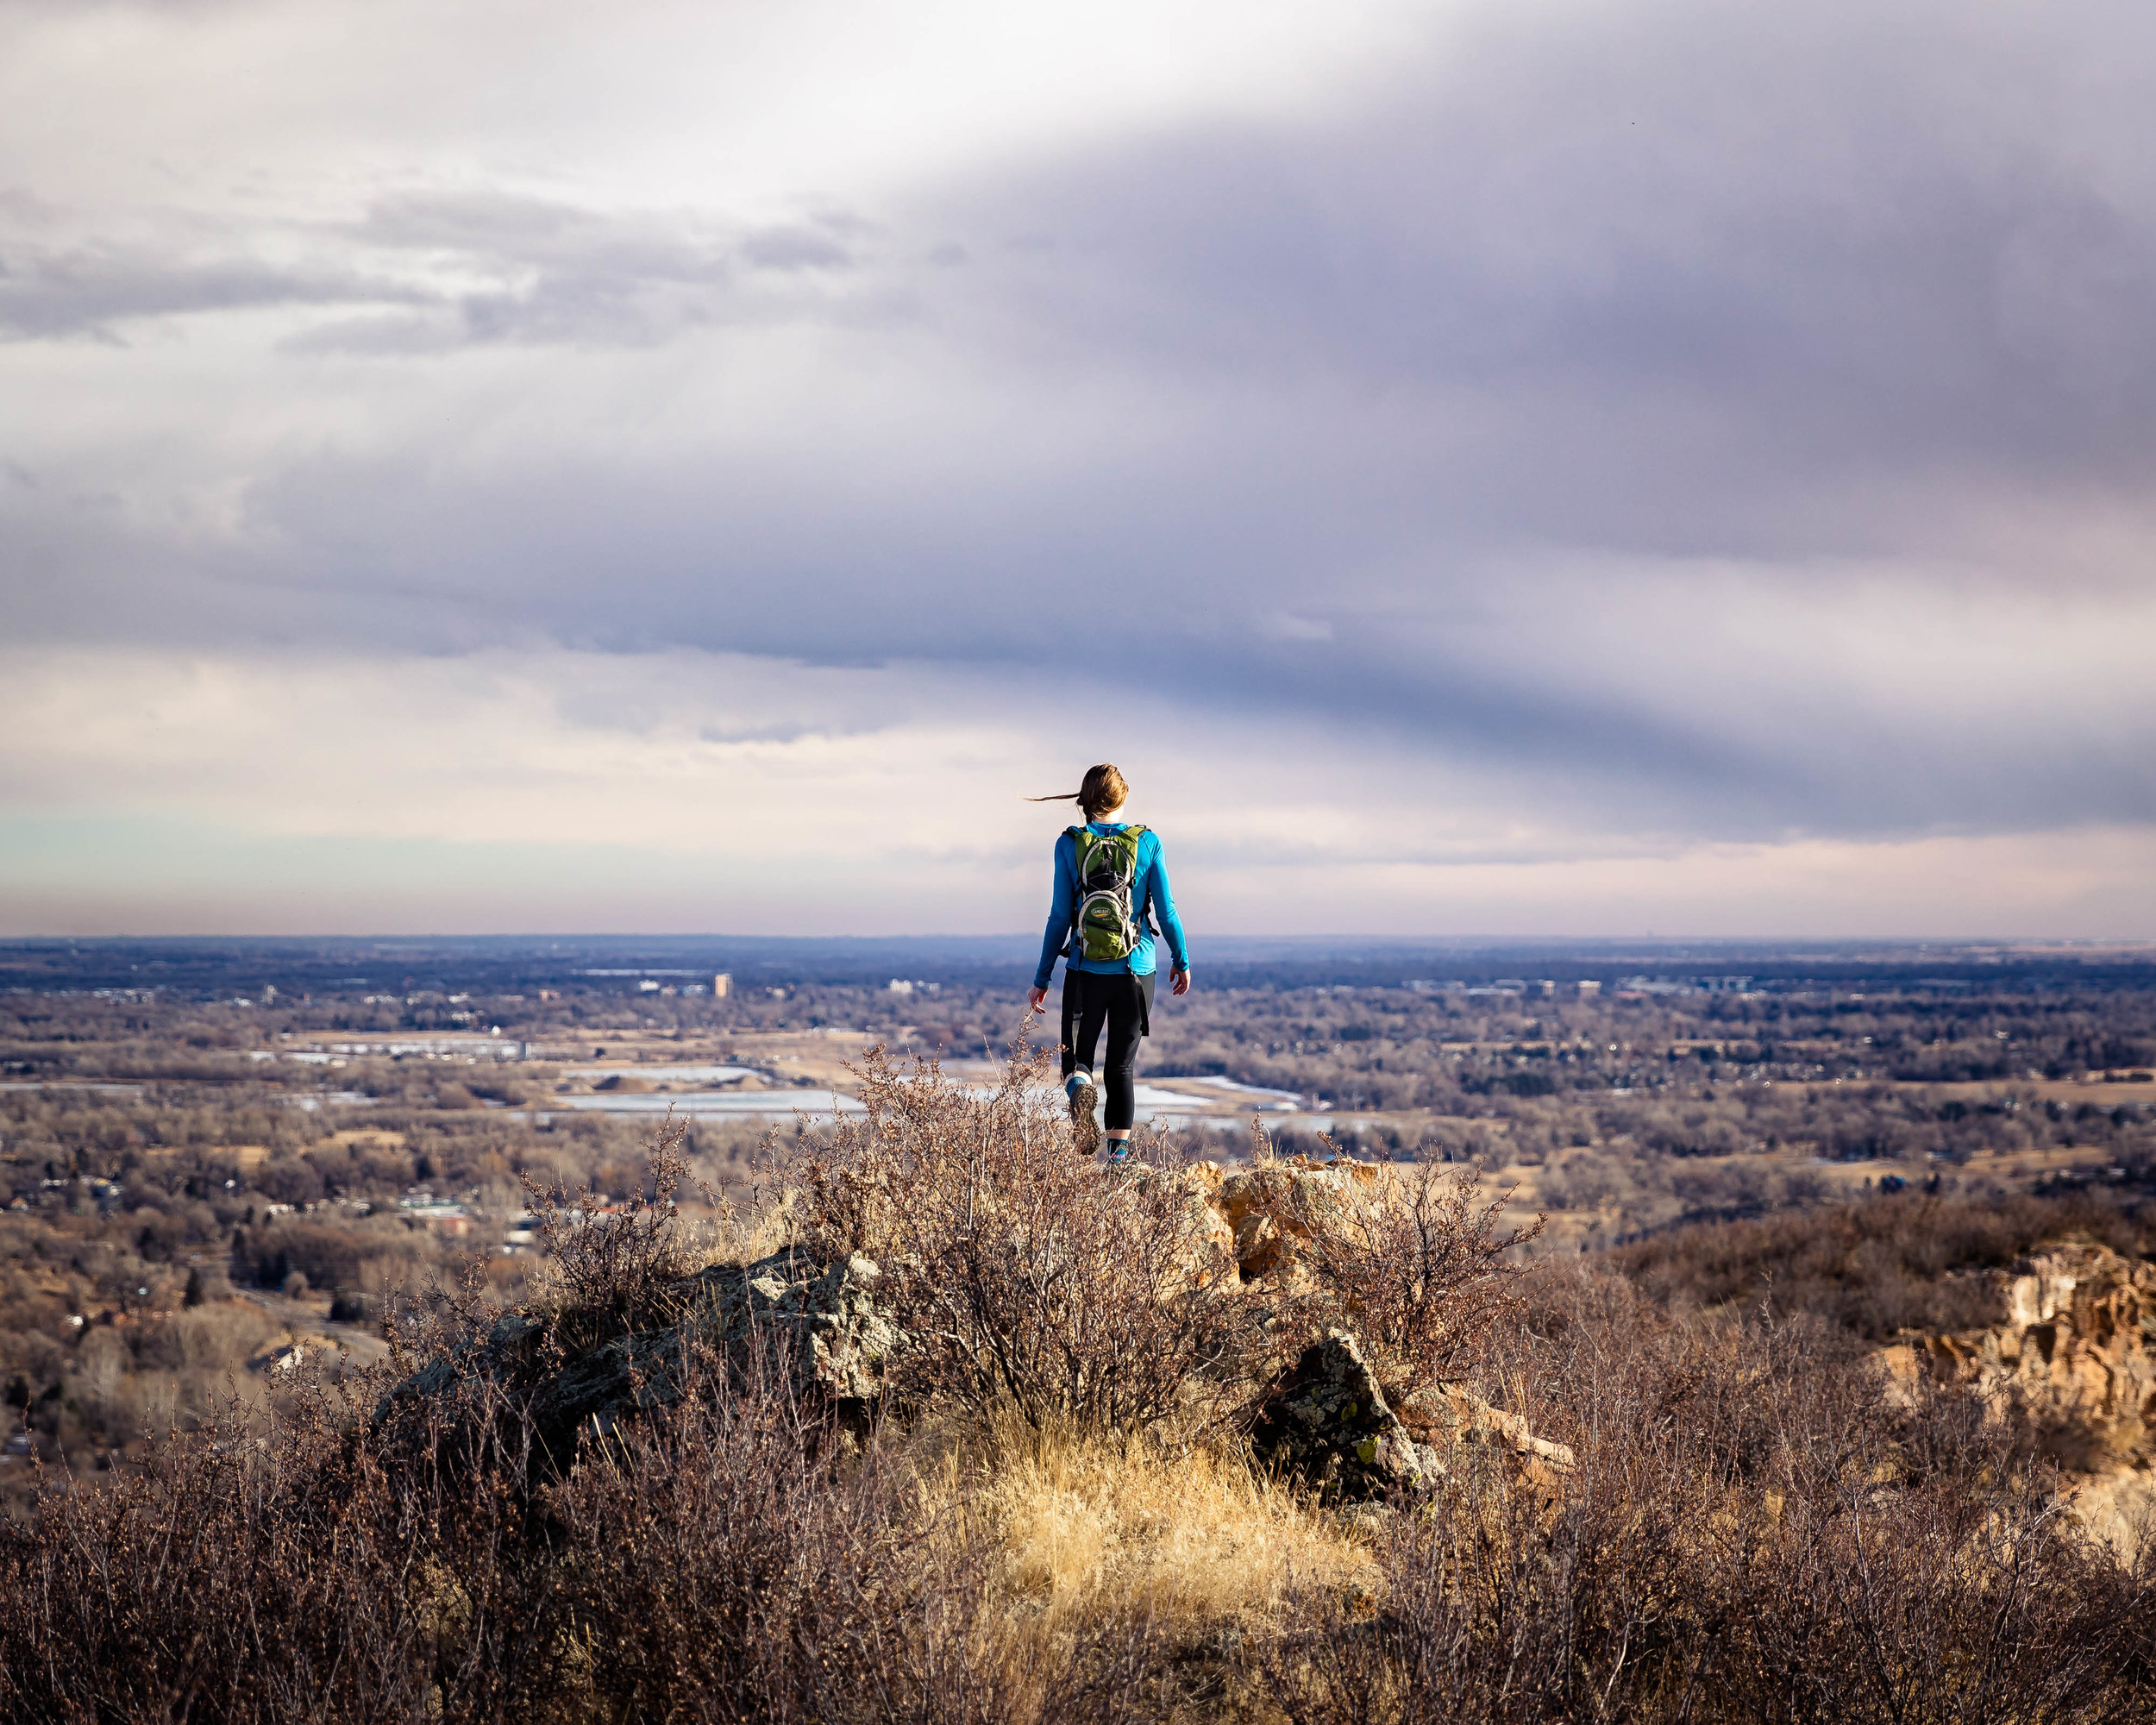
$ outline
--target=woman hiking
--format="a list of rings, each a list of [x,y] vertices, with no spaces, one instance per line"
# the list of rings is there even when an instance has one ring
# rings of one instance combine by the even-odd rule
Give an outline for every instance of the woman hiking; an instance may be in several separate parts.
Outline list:
[[[1094,1113],[1100,1092],[1094,1076],[1096,1049],[1104,1027],[1108,1036],[1105,1076],[1106,1132],[1112,1164],[1124,1161],[1134,1119],[1135,1065],[1140,1038],[1148,1034],[1156,970],[1156,916],[1171,951],[1174,994],[1186,994],[1190,986],[1190,964],[1184,932],[1171,895],[1160,839],[1146,827],[1115,820],[1129,793],[1126,782],[1112,763],[1089,768],[1079,792],[1029,801],[1075,801],[1086,818],[1086,825],[1066,829],[1055,848],[1053,898],[1030,1001],[1034,1012],[1042,1009],[1057,957],[1066,958],[1062,1009],[1062,1065],[1077,1149],[1089,1156],[1100,1147]]]

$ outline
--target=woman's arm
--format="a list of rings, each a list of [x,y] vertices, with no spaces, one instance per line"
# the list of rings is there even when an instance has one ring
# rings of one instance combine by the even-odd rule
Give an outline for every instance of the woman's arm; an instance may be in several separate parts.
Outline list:
[[[1068,832],[1058,837],[1054,854],[1054,877],[1052,901],[1031,996],[1032,1007],[1037,1010],[1044,1002],[1055,963],[1068,943],[1075,903],[1075,847]]]
[[[1154,833],[1155,844],[1147,887],[1155,915],[1169,947],[1173,975],[1172,992],[1178,996],[1187,993],[1190,985],[1190,961],[1185,932],[1174,901],[1164,861],[1164,846]]]

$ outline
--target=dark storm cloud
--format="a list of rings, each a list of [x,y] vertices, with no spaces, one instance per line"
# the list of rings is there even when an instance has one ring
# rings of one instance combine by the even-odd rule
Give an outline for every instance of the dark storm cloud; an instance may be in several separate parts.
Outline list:
[[[1448,465],[1421,474],[1436,513],[1535,533],[1727,551],[1833,545],[1816,485],[1852,487],[1868,517],[1881,471],[1921,482],[1947,470],[2144,489],[2156,430],[2156,171],[2136,119],[2156,65],[2156,16],[2117,6],[1974,15],[1961,8],[1610,9],[1562,34],[1497,27],[1337,124],[1157,139],[981,193],[952,226],[1030,236],[1027,248],[974,248],[1002,262],[1010,339],[1188,379],[1355,391],[1390,437],[1418,410],[1422,422],[1393,452],[1401,477],[1415,467],[1417,428]]]

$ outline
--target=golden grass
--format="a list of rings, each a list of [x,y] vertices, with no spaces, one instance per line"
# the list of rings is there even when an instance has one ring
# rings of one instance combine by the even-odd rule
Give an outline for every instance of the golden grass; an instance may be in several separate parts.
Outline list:
[[[954,1442],[929,1473],[931,1496],[986,1539],[999,1566],[995,1592],[1018,1634],[1044,1654],[1089,1625],[1140,1611],[1171,1641],[1185,1647],[1220,1644],[1225,1633],[1255,1628],[1275,1620],[1292,1585],[1352,1595],[1368,1591],[1376,1581],[1375,1564],[1343,1521],[1260,1478],[1237,1456],[1205,1446],[1177,1451],[1147,1440],[1032,1431],[1013,1420],[961,1447]]]

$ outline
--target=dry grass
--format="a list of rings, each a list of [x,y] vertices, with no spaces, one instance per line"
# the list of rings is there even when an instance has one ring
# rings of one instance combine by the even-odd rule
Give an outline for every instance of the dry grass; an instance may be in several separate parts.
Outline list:
[[[1235,1453],[1206,1446],[1171,1452],[1145,1440],[1069,1431],[1041,1431],[1005,1419],[987,1437],[951,1443],[926,1476],[935,1503],[981,1533],[1011,1615],[1046,1652],[1140,1606],[1160,1634],[1182,1648],[1220,1647],[1269,1626],[1290,1593],[1315,1588],[1345,1598],[1376,1584],[1376,1563],[1339,1518],[1318,1510],[1293,1491],[1254,1474]]]

